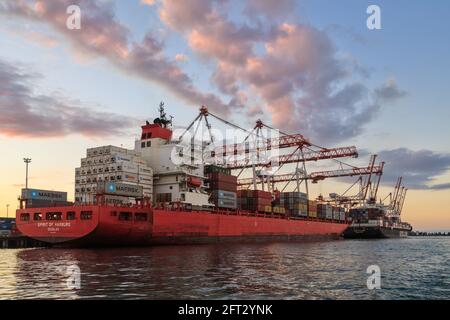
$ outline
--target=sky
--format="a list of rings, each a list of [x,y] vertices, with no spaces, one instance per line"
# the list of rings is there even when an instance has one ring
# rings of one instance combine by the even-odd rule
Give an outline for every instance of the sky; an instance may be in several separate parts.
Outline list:
[[[212,112],[248,128],[258,119],[290,133],[300,133],[320,146],[357,146],[361,157],[348,160],[356,165],[366,165],[370,154],[378,154],[378,160],[386,163],[379,195],[385,196],[391,191],[398,176],[403,176],[405,185],[409,189],[402,216],[418,230],[450,230],[450,107],[450,58],[449,26],[450,4],[447,0],[426,1],[302,0],[210,0],[136,0],[124,1],[102,0],[0,0],[0,173],[0,216],[5,216],[8,203],[10,216],[17,207],[17,199],[25,179],[23,157],[30,157],[30,187],[67,191],[73,199],[74,171],[88,147],[110,144],[132,148],[142,123],[155,117],[158,104],[163,100],[177,125],[186,125],[197,115],[199,106],[206,105]],[[347,180],[328,180],[312,187],[312,194],[335,192],[342,193],[349,185]],[[367,26],[367,6],[376,4],[380,9],[381,29],[370,30]],[[67,7],[77,5],[80,9],[80,29],[69,29]]]

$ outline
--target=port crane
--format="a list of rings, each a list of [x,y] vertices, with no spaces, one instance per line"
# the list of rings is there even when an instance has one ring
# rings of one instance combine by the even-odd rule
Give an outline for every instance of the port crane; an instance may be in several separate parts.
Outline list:
[[[300,186],[304,181],[307,195],[308,193],[308,180],[315,182],[337,175],[341,176],[344,172],[324,172],[307,175],[306,162],[331,159],[339,162],[337,158],[358,157],[358,153],[355,146],[332,148],[325,148],[313,144],[301,134],[289,134],[275,129],[258,120],[252,130],[248,130],[230,122],[211,112],[203,105],[198,115],[188,126],[185,130],[176,140],[181,142],[188,131],[194,130],[191,139],[191,145],[195,144],[194,139],[203,121],[205,122],[209,135],[209,139],[206,143],[202,141],[202,146],[204,153],[204,159],[206,163],[221,165],[232,170],[238,170],[238,179],[247,168],[252,170],[251,183],[247,185],[257,189],[260,182],[264,191],[266,183],[269,189],[269,181],[284,166],[290,164],[296,164],[295,177],[290,176],[289,180],[297,181],[297,188],[300,192]],[[241,142],[230,144],[224,139],[222,145],[214,146],[215,140],[208,117],[213,118],[235,129],[245,132],[246,136]],[[345,172],[348,175],[361,175],[365,168],[353,168],[351,172]],[[272,168],[276,168],[274,173],[267,174]],[[281,150],[291,151],[280,155]],[[195,147],[191,147],[192,153]]]
[[[394,187],[394,191],[388,194],[381,202],[384,202],[388,197],[389,199],[388,211],[388,215],[392,217],[399,218],[401,214],[405,200],[408,189],[403,186],[402,185],[403,177],[399,177]]]
[[[286,174],[276,175],[269,177],[266,183],[272,183],[272,189],[274,189],[276,183],[287,182],[282,191],[284,191],[289,183],[296,180],[298,186],[301,180],[309,180],[313,183],[316,183],[327,178],[359,176],[358,180],[345,192],[341,195],[334,194],[330,199],[325,199],[321,197],[321,202],[334,202],[340,204],[347,204],[365,200],[369,194],[369,201],[375,202],[376,197],[380,181],[384,166],[384,162],[382,162],[378,165],[375,164],[376,155],[372,155],[368,167],[354,167],[347,169],[339,169],[327,171],[314,172],[302,177],[301,172],[297,172]],[[358,182],[360,183],[360,190],[357,195],[351,196],[344,195]],[[252,179],[240,179],[237,184],[241,187],[245,187],[252,184]],[[376,175],[378,178],[375,183],[370,182],[372,175]],[[264,177],[260,177],[259,183],[264,183]],[[363,177],[365,175],[369,177],[363,183]]]

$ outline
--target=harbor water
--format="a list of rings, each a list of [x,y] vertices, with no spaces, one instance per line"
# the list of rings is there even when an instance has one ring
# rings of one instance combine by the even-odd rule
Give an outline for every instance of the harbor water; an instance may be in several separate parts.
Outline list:
[[[344,240],[324,242],[292,243],[222,244],[187,246],[165,246],[138,248],[90,249],[62,249],[46,248],[24,249],[0,249],[0,299],[450,299],[450,237],[411,237],[404,239],[369,240]],[[369,269],[373,270],[373,266],[380,271],[379,289],[368,287]]]

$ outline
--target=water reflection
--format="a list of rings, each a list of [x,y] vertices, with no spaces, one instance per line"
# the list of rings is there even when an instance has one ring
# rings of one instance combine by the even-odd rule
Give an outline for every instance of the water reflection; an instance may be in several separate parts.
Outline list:
[[[0,269],[0,298],[14,299],[21,298],[81,299],[207,299],[345,299],[357,298],[366,299],[403,298],[449,298],[448,281],[449,241],[444,239],[430,243],[431,239],[406,239],[404,240],[318,242],[313,243],[223,244],[192,246],[175,246],[140,248],[100,249],[50,249],[0,250],[0,257],[3,263]],[[366,286],[367,275],[365,271],[369,264],[379,264],[382,271],[382,290],[369,291]],[[81,270],[81,287],[78,291],[67,287],[67,266],[78,265]]]

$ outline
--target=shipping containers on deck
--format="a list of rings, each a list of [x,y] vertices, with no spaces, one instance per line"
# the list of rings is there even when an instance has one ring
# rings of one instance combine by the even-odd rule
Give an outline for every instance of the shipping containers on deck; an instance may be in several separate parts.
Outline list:
[[[271,213],[272,211],[272,196],[270,192],[263,191],[259,190],[238,190],[238,205],[240,209],[244,210],[260,212]]]
[[[336,220],[341,220],[341,221],[345,220],[345,209],[341,207],[334,207],[332,208],[333,212],[333,219]]]
[[[235,192],[231,192],[222,190],[213,190],[211,194],[211,199],[216,206],[220,208],[235,209],[237,205],[236,194]]]
[[[207,179],[207,183],[209,184],[210,200],[217,208],[230,209],[236,209],[237,205],[236,190],[237,192],[237,176],[232,176],[229,169],[218,166],[213,165],[209,165],[205,167],[204,173]]]
[[[308,200],[308,216],[313,218],[317,218],[317,202],[312,200]]]
[[[325,219],[332,219],[333,215],[332,210],[332,206],[327,204],[318,204],[317,207],[317,214],[318,218]]]
[[[297,216],[308,217],[308,199],[306,194],[301,192],[284,192],[280,194],[280,205],[286,209],[286,213],[290,216]]]

